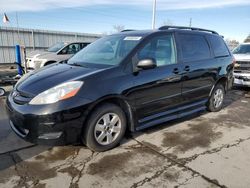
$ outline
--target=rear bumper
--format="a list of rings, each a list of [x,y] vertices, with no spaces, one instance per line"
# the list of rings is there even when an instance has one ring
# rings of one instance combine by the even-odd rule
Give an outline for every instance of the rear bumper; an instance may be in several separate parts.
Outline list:
[[[234,73],[234,85],[237,86],[250,86],[250,73]]]
[[[44,114],[39,112],[39,110],[31,109],[33,107],[30,105],[26,105],[26,108],[30,108],[29,110],[33,111],[32,113],[20,109],[20,107],[25,108],[24,105],[18,105],[13,102],[9,96],[6,103],[7,113],[8,111],[10,125],[12,129],[18,136],[27,141],[38,144],[53,145],[61,145],[79,142],[82,131],[83,123],[85,118],[84,115],[88,107],[87,103],[85,105],[70,109],[58,111],[50,114]],[[40,108],[46,108],[45,106]]]

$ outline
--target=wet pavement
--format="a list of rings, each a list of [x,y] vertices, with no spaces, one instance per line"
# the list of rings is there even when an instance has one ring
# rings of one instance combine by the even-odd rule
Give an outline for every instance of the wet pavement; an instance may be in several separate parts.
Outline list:
[[[172,122],[163,124],[156,127],[139,132],[133,134],[124,139],[120,146],[112,150],[106,152],[100,153],[93,152],[83,146],[63,146],[59,147],[39,146],[28,143],[18,138],[10,129],[4,108],[4,99],[0,98],[0,187],[69,187],[73,188],[82,187],[174,187],[188,187],[192,188],[213,187],[232,187],[234,188],[249,187],[250,183],[249,175],[250,173],[250,98],[245,95],[248,92],[244,90],[232,90],[227,97],[223,110],[218,113],[210,113],[206,112]]]

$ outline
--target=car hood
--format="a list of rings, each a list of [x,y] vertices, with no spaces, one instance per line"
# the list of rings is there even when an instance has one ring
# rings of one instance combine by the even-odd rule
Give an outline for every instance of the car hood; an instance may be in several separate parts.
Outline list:
[[[45,52],[36,57],[36,59],[44,59],[53,60],[58,56],[56,52]]]
[[[38,56],[42,54],[51,53],[43,50],[34,50],[36,51],[32,51],[27,54],[27,58],[35,58],[33,57]]]
[[[233,54],[236,60],[237,61],[241,61],[248,60],[249,62],[250,58],[250,54]]]
[[[64,82],[71,80],[81,80],[85,77],[95,73],[103,70],[104,69],[91,68],[87,68],[83,67],[73,66],[66,64],[54,64],[49,66],[48,66],[41,69],[40,70],[31,72],[26,75],[23,76],[18,82],[15,87],[15,89],[21,92],[25,93],[29,95],[34,96],[44,91]]]

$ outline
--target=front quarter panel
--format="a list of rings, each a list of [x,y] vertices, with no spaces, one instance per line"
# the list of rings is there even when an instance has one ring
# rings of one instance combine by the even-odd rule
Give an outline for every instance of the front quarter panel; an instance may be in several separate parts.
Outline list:
[[[132,88],[134,83],[132,73],[131,74],[123,72],[121,67],[114,67],[116,68],[111,68],[100,72],[96,74],[91,75],[83,80],[84,84],[79,94],[79,96],[90,99],[90,100],[95,101],[106,96],[111,95],[118,95],[123,96],[127,98],[130,98]]]

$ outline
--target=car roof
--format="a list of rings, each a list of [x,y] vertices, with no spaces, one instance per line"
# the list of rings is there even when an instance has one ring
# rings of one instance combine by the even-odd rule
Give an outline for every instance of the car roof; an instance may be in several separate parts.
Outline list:
[[[91,43],[89,42],[77,41],[72,41],[70,42],[63,42],[66,44],[79,43]]]
[[[199,34],[208,34],[215,35],[219,36],[220,35],[216,32],[212,30],[205,29],[199,28],[188,27],[178,26],[163,26],[158,29],[152,30],[124,30],[119,33],[113,34],[116,35],[124,35],[129,36],[127,35],[140,36],[146,36],[155,33],[178,32],[194,33]]]

